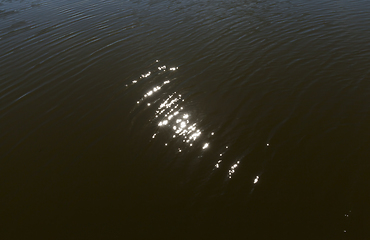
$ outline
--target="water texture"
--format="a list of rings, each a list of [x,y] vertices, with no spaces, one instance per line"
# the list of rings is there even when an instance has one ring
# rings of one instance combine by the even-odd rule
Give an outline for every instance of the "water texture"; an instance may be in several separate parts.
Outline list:
[[[370,1],[288,0],[187,0],[90,0],[34,0],[2,0],[0,6],[0,213],[3,239],[102,239],[352,239],[367,239],[370,235],[370,82]]]

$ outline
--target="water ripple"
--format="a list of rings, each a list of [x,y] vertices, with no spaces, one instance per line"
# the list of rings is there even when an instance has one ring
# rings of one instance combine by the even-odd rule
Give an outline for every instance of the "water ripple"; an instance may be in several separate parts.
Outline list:
[[[174,205],[191,213],[228,216],[209,221],[219,224],[224,220],[242,219],[241,226],[256,226],[254,220],[290,223],[299,214],[322,228],[349,233],[357,227],[346,222],[345,228],[327,224],[357,217],[355,213],[365,204],[360,201],[365,184],[369,140],[369,111],[370,3],[364,0],[356,1],[303,0],[201,1],[97,1],[32,1],[2,1],[0,8],[0,157],[7,160],[0,167],[6,183],[15,183],[5,191],[11,195],[22,185],[16,176],[29,177],[48,162],[58,171],[59,167],[83,175],[70,179],[85,187],[95,189],[88,181],[87,172],[110,175],[116,184],[101,181],[107,191],[129,193],[151,201],[162,199],[166,208],[171,197],[177,201]],[[122,187],[126,175],[143,190],[129,190],[128,184]],[[203,226],[199,216],[195,214],[195,225]],[[39,182],[58,182],[52,176]],[[35,196],[44,196],[43,190],[37,189]],[[61,189],[48,184],[47,189]],[[303,233],[308,230],[297,223]]]

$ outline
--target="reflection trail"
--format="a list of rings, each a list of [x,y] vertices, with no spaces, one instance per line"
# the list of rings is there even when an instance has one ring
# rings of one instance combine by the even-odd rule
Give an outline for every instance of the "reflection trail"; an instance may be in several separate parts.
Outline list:
[[[158,124],[159,127],[167,127],[171,128],[174,132],[173,138],[180,137],[184,140],[182,141],[189,144],[189,146],[193,146],[193,142],[202,134],[201,130],[197,128],[197,123],[190,122],[190,113],[183,112],[183,108],[180,104],[184,102],[180,94],[173,94],[169,95],[167,99],[160,105],[156,112],[156,118],[160,118],[160,122]]]
[[[165,140],[160,144],[164,147],[168,147],[178,153],[186,154],[187,150],[200,150],[201,152],[211,149],[211,144],[210,140],[216,136],[215,132],[209,132],[209,134],[205,134],[194,118],[194,110],[188,111],[185,97],[179,93],[180,89],[176,88],[176,80],[175,74],[179,67],[171,67],[161,64],[159,66],[159,60],[157,60],[158,65],[154,64],[150,70],[143,74],[136,80],[132,81],[131,85],[138,84],[142,87],[144,92],[140,98],[136,102],[136,107],[146,112],[152,111],[153,117],[149,119],[150,125],[154,124],[156,128],[152,133],[149,141],[153,141],[157,142]],[[236,157],[236,159],[224,161],[224,156],[230,149],[228,144],[219,153],[219,157],[217,157],[213,163],[210,163],[213,168],[210,173],[214,171],[224,171],[219,168],[225,169],[226,179],[231,180],[239,168],[239,166],[247,154],[245,153]],[[251,195],[258,184],[262,173],[260,173],[251,177],[252,188],[250,193]],[[197,156],[201,158],[201,153]],[[269,147],[268,142],[266,147]]]
[[[172,139],[179,140],[188,147],[195,147],[195,142],[200,136],[202,132],[195,121],[191,119],[191,112],[184,110],[186,103],[182,95],[175,91],[163,98],[162,99],[163,93],[156,99],[155,95],[162,91],[164,86],[167,85],[166,90],[175,86],[171,84],[176,78],[159,77],[156,82],[160,81],[160,83],[155,83],[154,86],[150,87],[144,95],[136,102],[139,107],[142,103],[143,104],[153,109],[154,105],[158,106],[155,112],[155,119],[149,121],[156,123],[158,127],[152,136],[152,140],[156,138],[160,132],[168,132],[169,128],[172,132]],[[165,65],[161,65],[150,71],[144,74],[137,80],[132,81],[131,85],[144,81],[143,83],[148,79],[157,77],[161,74],[168,72],[174,72],[180,68],[178,67],[169,67]],[[199,143],[203,150],[209,147],[208,141],[203,143]],[[160,105],[154,104],[160,101]],[[161,61],[156,60],[156,64]],[[169,146],[166,142],[164,146]],[[180,148],[176,149],[181,152]]]

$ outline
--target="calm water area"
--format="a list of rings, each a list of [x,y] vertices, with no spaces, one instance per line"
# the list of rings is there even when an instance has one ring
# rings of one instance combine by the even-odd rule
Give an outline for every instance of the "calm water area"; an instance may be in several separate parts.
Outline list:
[[[70,0],[0,0],[0,239],[370,239],[370,0]]]

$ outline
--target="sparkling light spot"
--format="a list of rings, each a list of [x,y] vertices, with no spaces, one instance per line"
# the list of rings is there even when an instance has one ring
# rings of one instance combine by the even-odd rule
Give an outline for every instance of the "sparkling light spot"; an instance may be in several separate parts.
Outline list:
[[[256,184],[258,182],[259,178],[259,176],[255,176],[257,177],[254,179],[254,184]]]
[[[158,126],[159,125],[160,126],[167,125],[168,124],[168,120],[166,120],[159,122]]]
[[[238,161],[234,164],[233,164],[229,170],[229,174],[228,172],[229,178],[231,178],[233,176],[231,175],[235,173],[235,169],[237,168],[239,163],[241,162],[239,161]]]
[[[141,78],[143,78],[147,77],[151,75],[151,72],[150,71],[146,74],[141,75]]]
[[[183,107],[181,107],[182,102],[181,95],[175,92],[162,102],[156,111],[156,118],[164,117],[158,124],[161,127],[166,125],[171,128],[169,129],[174,131],[173,138],[181,138],[180,141],[185,142],[192,146],[194,141],[201,135],[202,131],[195,126],[198,124],[190,122],[190,114],[183,111]],[[161,88],[158,86],[147,92],[149,93],[145,95],[149,96],[153,94]],[[208,143],[204,144],[203,149],[207,148],[209,145]]]

